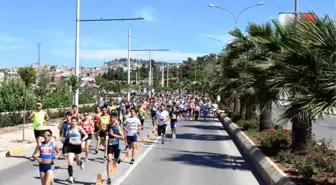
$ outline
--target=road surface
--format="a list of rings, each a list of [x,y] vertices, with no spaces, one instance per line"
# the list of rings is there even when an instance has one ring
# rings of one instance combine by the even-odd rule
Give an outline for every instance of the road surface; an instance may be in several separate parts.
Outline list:
[[[210,122],[204,122],[200,121],[194,122],[190,121],[184,122],[178,127],[177,139],[171,139],[169,134],[166,144],[157,143],[143,160],[131,174],[122,184],[123,185],[183,185],[221,185],[225,184],[232,185],[253,185],[262,184],[253,173],[250,166],[243,158],[228,134],[225,131],[220,123],[212,121]]]
[[[224,130],[219,122],[211,120],[207,122],[200,121],[196,122],[189,121],[183,122],[179,125],[177,139],[174,140],[169,137],[164,145],[157,141],[157,136],[151,137],[150,141],[146,142],[145,146],[139,148],[137,155],[135,164],[131,165],[126,161],[121,163],[118,167],[118,171],[112,173],[112,183],[116,185],[130,185],[134,184],[139,185],[184,185],[188,184],[199,185],[220,185],[224,184],[237,185],[242,185],[246,184],[251,185],[264,184],[255,175],[247,162],[243,158],[228,134]],[[0,185],[5,185],[40,184],[38,172],[37,164],[25,158],[31,156],[31,150],[9,158],[4,158],[0,159]],[[101,172],[103,175],[103,179],[106,179],[105,168],[106,162],[102,159],[103,155],[100,151],[98,155],[91,154],[89,162],[85,163],[85,168],[82,172],[78,166],[74,166],[74,172],[75,184],[88,185],[95,185],[97,173]],[[69,184],[66,180],[68,178],[66,161],[62,159],[55,162],[56,167],[55,174],[55,184]],[[153,127],[149,126],[146,133],[151,131]]]
[[[331,139],[331,143],[333,147],[336,147],[336,117],[335,115],[331,115],[329,116],[325,116],[322,118],[318,118],[318,119],[312,126],[314,136],[315,134],[316,139],[326,139],[327,141]],[[278,121],[281,115],[284,111],[280,108],[276,106],[273,106],[272,113],[273,111],[273,119],[274,121]],[[291,129],[291,124],[288,120],[288,122],[283,123],[284,127],[290,129]]]

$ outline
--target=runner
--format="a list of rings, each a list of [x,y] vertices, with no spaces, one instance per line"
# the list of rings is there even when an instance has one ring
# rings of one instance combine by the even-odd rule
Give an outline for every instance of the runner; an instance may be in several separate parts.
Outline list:
[[[156,118],[157,108],[154,97],[153,99],[150,106],[150,110],[151,116],[153,127],[154,127],[156,123]]]
[[[111,179],[110,177],[112,169],[112,165],[113,161],[112,158],[114,158],[114,162],[118,162],[116,163],[120,164],[121,160],[119,159],[121,150],[120,144],[120,140],[124,140],[124,136],[121,128],[118,121],[118,114],[114,113],[113,113],[111,114],[110,115],[110,123],[107,127],[108,137],[108,147],[107,152],[108,156],[107,169],[107,175],[108,179],[107,180],[107,184],[111,184]]]
[[[33,120],[33,127],[35,139],[37,144],[40,144],[41,142],[42,136],[44,132],[44,127],[46,123],[49,119],[49,117],[47,113],[43,110],[42,109],[42,105],[41,103],[37,103],[37,110],[32,112],[31,113],[28,117],[28,119]],[[33,161],[34,159],[33,157],[29,158]]]
[[[158,119],[157,123],[158,127],[158,136],[160,136],[162,140],[162,144],[164,144],[165,140],[166,128],[168,122],[169,124],[169,115],[168,111],[165,110],[165,105],[162,103],[160,108],[157,114]]]
[[[68,144],[69,144],[68,140],[66,140],[68,132],[69,129],[70,131],[71,126],[71,122],[72,116],[70,112],[67,112],[66,115],[66,121],[63,122],[61,126],[61,137],[60,139],[63,144],[62,151],[63,155],[67,161],[68,158]]]
[[[57,159],[60,155],[60,151],[58,146],[56,142],[52,141],[52,133],[50,129],[44,131],[43,135],[44,139],[44,141],[39,144],[39,142],[37,145],[33,154],[34,159],[39,163],[39,167],[41,183],[43,185],[48,185],[52,184],[53,179],[53,175],[54,165],[53,158]],[[40,155],[38,157],[38,153],[39,151]],[[56,154],[55,156],[55,152],[56,150]]]
[[[101,141],[100,144],[104,146],[104,158],[106,159],[107,152],[106,141],[106,133],[107,125],[109,124],[110,118],[110,117],[107,112],[107,107],[103,107],[102,109],[102,113],[99,120],[99,136]],[[98,152],[98,148],[96,148],[96,155]]]
[[[89,115],[88,113],[84,113],[84,119],[82,123],[82,127],[88,136],[84,141],[82,144],[82,147],[85,151],[85,162],[87,162],[88,161],[89,147],[92,137],[92,132],[94,127],[94,123],[90,118],[89,120]],[[82,133],[82,138],[84,138],[84,136]]]
[[[98,149],[100,144],[99,129],[99,121],[101,113],[100,114],[100,109],[101,108],[97,107],[93,115],[94,129],[94,135],[96,140],[95,153],[96,154],[98,153]]]
[[[74,183],[73,176],[73,167],[74,157],[75,159],[77,164],[83,171],[84,167],[84,163],[81,160],[81,154],[82,152],[81,143],[87,139],[89,137],[88,136],[82,127],[78,126],[78,119],[76,118],[72,118],[71,120],[72,124],[70,128],[67,132],[67,139],[69,143],[68,146],[68,168],[69,180],[68,178],[69,183],[73,184]],[[85,135],[84,136],[81,140],[81,134]]]
[[[199,103],[196,103],[194,110],[195,121],[196,120],[197,121],[199,117],[200,113],[200,109],[201,109],[199,105]]]
[[[140,133],[141,127],[141,123],[138,117],[137,118],[137,113],[135,108],[133,108],[132,107],[131,112],[132,117],[126,119],[125,124],[125,128],[127,135],[127,140],[128,148],[132,149],[132,158],[130,162],[130,164],[133,164],[135,160],[135,156],[134,143],[137,142],[137,135],[141,134]],[[127,150],[126,152],[128,152]]]
[[[124,120],[125,120],[123,123],[123,129],[124,133],[123,131],[124,135],[125,149],[123,150],[127,150],[128,148],[127,138],[125,137],[127,137],[126,126],[126,122],[125,122],[127,118],[133,117],[132,116],[130,110],[130,106],[127,105],[126,107],[126,111],[124,116],[123,119]]]
[[[178,123],[178,119],[177,118],[178,113],[179,113],[177,108],[175,107],[177,106],[173,106],[172,108],[172,112],[171,110],[169,114],[171,120],[170,125],[171,126],[172,138],[175,139],[176,137],[176,127]]]
[[[139,110],[139,118],[141,123],[142,131],[143,129],[144,123],[146,115],[145,103],[143,102],[141,102]]]

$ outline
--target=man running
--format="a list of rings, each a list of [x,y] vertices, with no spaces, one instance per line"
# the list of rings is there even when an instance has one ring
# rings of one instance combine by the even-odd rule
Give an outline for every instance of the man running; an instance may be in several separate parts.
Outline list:
[[[137,143],[137,135],[141,134],[140,133],[141,127],[141,123],[138,117],[137,118],[137,113],[135,108],[131,108],[131,113],[132,117],[126,119],[125,124],[125,130],[127,134],[127,140],[128,148],[132,149],[132,158],[130,162],[130,164],[133,164],[135,160],[135,154],[134,145],[136,141]],[[126,152],[128,152],[127,150]]]
[[[161,138],[162,139],[162,143],[163,145],[165,141],[166,127],[168,122],[169,124],[169,112],[165,110],[165,105],[162,103],[160,108],[157,114],[158,119],[157,123],[158,127],[158,134]]]
[[[107,171],[107,175],[108,179],[107,180],[107,184],[111,184],[111,179],[110,177],[112,169],[113,159],[114,157],[114,162],[118,162],[119,165],[121,161],[120,158],[119,160],[121,149],[120,144],[120,140],[123,140],[124,138],[123,132],[119,124],[118,119],[118,114],[114,113],[110,114],[110,123],[107,127],[108,140],[107,155],[108,153]]]
[[[67,135],[68,129],[69,131],[71,127],[71,123],[72,115],[70,112],[67,112],[66,115],[66,121],[64,121],[61,125],[61,134],[60,139],[63,144],[62,151],[63,154],[66,159],[67,159],[68,155],[67,157],[68,151],[68,145],[69,143],[67,139],[66,141]]]
[[[43,110],[42,109],[42,105],[41,103],[37,103],[37,110],[32,112],[28,117],[28,119],[33,120],[33,127],[35,139],[37,144],[40,144],[41,142],[42,136],[44,132],[44,127],[46,123],[49,119],[49,117],[47,113]],[[32,160],[34,160],[33,156],[31,159]]]
[[[141,102],[139,110],[139,118],[141,123],[142,131],[143,129],[144,123],[146,115],[145,103],[143,102]]]
[[[100,142],[101,140],[100,144],[104,146],[104,158],[106,159],[107,152],[106,143],[106,133],[107,125],[108,125],[110,121],[110,117],[107,112],[107,107],[103,107],[102,109],[102,113],[99,120],[99,132]],[[95,152],[98,153],[98,148],[96,148]]]
[[[60,151],[58,146],[56,142],[52,141],[52,133],[50,129],[44,131],[43,135],[44,139],[44,141],[40,143],[38,143],[33,154],[34,159],[39,163],[39,167],[41,183],[43,185],[51,185],[53,180],[53,175],[54,165],[53,158],[57,159],[60,155]],[[39,151],[40,155],[38,157],[38,153]],[[56,156],[55,154],[56,151]]]
[[[94,129],[94,122],[89,118],[89,114],[88,113],[84,113],[84,117],[81,127],[82,125],[82,127],[88,136],[84,141],[82,144],[82,147],[85,151],[85,162],[88,162],[89,148],[90,143],[92,138],[92,134]],[[84,137],[83,133],[82,135],[82,139]]]

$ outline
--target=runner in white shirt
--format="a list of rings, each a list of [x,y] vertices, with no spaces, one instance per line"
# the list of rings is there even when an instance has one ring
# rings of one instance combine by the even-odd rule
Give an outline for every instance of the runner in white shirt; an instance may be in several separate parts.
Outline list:
[[[158,134],[160,137],[162,133],[162,144],[164,144],[166,131],[167,124],[170,122],[169,113],[169,112],[165,110],[165,106],[162,102],[160,109],[157,113],[157,120],[158,130]]]
[[[133,164],[135,160],[134,161],[135,156],[134,143],[137,142],[137,135],[141,134],[140,133],[141,127],[141,123],[138,117],[137,118],[137,113],[135,108],[133,108],[130,110],[132,117],[126,119],[125,124],[125,130],[127,134],[127,142],[130,149],[132,149],[132,158],[130,162],[130,164]],[[128,152],[127,150],[126,152]]]

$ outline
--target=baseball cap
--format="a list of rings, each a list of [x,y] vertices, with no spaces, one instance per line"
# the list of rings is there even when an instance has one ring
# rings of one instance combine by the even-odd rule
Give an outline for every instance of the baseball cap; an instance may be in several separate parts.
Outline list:
[[[42,104],[40,103],[35,104],[38,106],[42,106]]]

